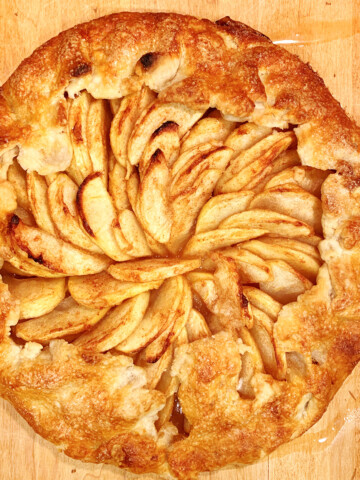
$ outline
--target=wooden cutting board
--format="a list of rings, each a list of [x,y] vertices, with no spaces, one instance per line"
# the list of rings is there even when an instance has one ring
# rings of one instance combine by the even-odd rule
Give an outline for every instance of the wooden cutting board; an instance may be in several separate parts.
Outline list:
[[[38,46],[61,31],[78,23],[117,11],[169,11],[216,19],[228,15],[261,31],[312,65],[325,80],[326,84],[348,113],[360,123],[360,0],[218,0],[42,0],[0,0],[0,84],[2,84],[23,58],[29,55]],[[304,436],[280,448],[268,458],[256,465],[202,476],[204,480],[360,480],[360,369],[356,368],[339,391],[323,418]],[[68,458],[34,433],[9,404],[0,400],[0,480],[124,480],[131,477],[112,467],[83,464]]]

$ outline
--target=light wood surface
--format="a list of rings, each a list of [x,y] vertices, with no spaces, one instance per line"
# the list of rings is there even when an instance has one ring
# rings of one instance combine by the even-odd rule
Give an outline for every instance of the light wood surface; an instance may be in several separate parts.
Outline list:
[[[61,31],[78,23],[106,14],[118,11],[170,11],[217,19],[227,15],[250,25],[266,34],[312,65],[324,79],[331,91],[350,115],[360,123],[360,0],[218,0],[101,0],[0,0],[0,84],[4,82],[23,58],[29,55],[38,46]],[[256,465],[202,476],[202,480],[360,480],[360,369],[357,368],[341,388],[322,419],[303,437],[283,446],[268,458]],[[0,480],[124,480],[131,477],[112,467],[83,464],[68,458],[34,433],[9,404],[0,401]]]

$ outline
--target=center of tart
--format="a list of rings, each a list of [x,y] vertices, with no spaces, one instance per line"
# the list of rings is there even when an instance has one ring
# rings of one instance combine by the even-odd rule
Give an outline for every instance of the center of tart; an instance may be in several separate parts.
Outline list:
[[[66,171],[46,176],[24,171],[16,161],[9,167],[8,178],[16,192],[18,207],[9,218],[6,235],[6,260],[1,273],[11,292],[20,302],[20,322],[13,328],[12,337],[16,342],[37,342],[47,348],[51,340],[64,339],[85,352],[132,356],[135,364],[146,370],[148,388],[161,390],[168,400],[157,421],[157,428],[170,421],[188,431],[190,426],[181,415],[176,395],[180,381],[170,373],[176,347],[225,331],[238,341],[243,351],[238,391],[243,398],[254,399],[252,379],[257,372],[267,373],[277,379],[284,378],[273,343],[273,329],[282,306],[294,301],[314,284],[322,262],[317,247],[322,238],[320,189],[328,173],[301,165],[294,131],[226,120],[217,110],[199,111],[181,104],[160,102],[151,90],[143,87],[139,92],[111,101],[93,99],[86,91],[67,101],[69,134],[73,150],[72,162]]]

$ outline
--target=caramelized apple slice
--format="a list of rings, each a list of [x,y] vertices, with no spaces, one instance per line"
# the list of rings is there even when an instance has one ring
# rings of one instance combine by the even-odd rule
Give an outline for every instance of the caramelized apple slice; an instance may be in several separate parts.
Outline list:
[[[213,196],[202,208],[197,220],[195,233],[200,233],[216,229],[224,219],[236,213],[239,213],[246,210],[251,201],[254,196],[254,192],[243,190],[243,191]]]
[[[156,362],[173,342],[177,339],[184,328],[189,316],[192,305],[192,297],[190,288],[185,278],[181,277],[183,282],[180,301],[177,308],[173,314],[171,323],[167,327],[155,340],[146,347],[145,352],[145,358],[147,362],[152,363]]]
[[[26,341],[35,341],[41,343],[47,343],[51,340],[58,338],[83,332],[100,321],[107,312],[107,308],[98,310],[88,308],[78,304],[71,296],[64,300],[53,310],[47,314],[37,318],[23,322],[17,325],[15,330],[16,336]]]
[[[129,160],[132,165],[137,165],[152,135],[160,126],[169,121],[176,123],[179,127],[179,137],[181,138],[203,114],[204,110],[194,110],[180,103],[164,103],[159,101],[155,101],[143,112],[136,123],[129,140],[128,151]]]
[[[130,205],[126,189],[126,169],[122,166],[117,161],[109,171],[109,175],[108,190],[112,198],[112,200],[118,212],[119,211],[129,208]]]
[[[178,133],[179,127],[175,122],[167,121],[154,131],[145,149],[144,153],[140,159],[139,166],[139,171],[141,180],[145,173],[153,155],[157,150],[161,150],[166,160],[167,165],[171,166],[178,155],[180,146],[179,134]]]
[[[173,323],[174,317],[177,313],[182,298],[182,294],[184,290],[184,280],[180,275],[166,280],[158,291],[153,293],[150,305],[142,321],[137,329],[125,340],[115,348],[124,353],[134,353],[144,348],[156,339],[167,327]]]
[[[139,219],[145,229],[153,238],[159,242],[164,243],[168,241],[170,237],[172,218],[170,208],[170,173],[164,156],[161,150],[156,150],[149,163],[148,167],[140,185],[138,196],[137,208]]]
[[[77,196],[77,204],[83,227],[97,245],[111,258],[118,261],[129,260],[131,257],[123,251],[117,242],[114,232],[114,227],[117,222],[115,209],[110,196],[104,185],[99,172],[95,172],[87,177],[80,187]]]
[[[266,260],[282,260],[286,262],[300,273],[314,282],[316,279],[317,274],[320,267],[320,262],[313,257],[299,251],[293,250],[287,247],[276,244],[273,244],[259,240],[250,240],[252,241],[242,243],[242,248],[246,249],[262,258]]]
[[[280,172],[266,183],[265,189],[269,189],[280,185],[294,183],[315,196],[320,196],[322,183],[324,182],[329,173],[328,171],[324,171],[310,167],[304,166],[294,166],[296,167],[286,169]]]
[[[110,132],[110,140],[112,149],[115,156],[120,165],[126,168],[128,160],[127,150],[128,148],[128,142],[134,127],[136,121],[141,113],[155,98],[155,94],[147,87],[143,87],[140,91],[123,98],[112,121]]]
[[[152,252],[148,244],[145,234],[138,221],[135,215],[132,211],[128,209],[124,209],[119,213],[118,218],[118,222],[125,241],[129,244],[126,253],[134,257],[143,257],[150,256]]]
[[[170,175],[166,160],[162,152],[158,149],[152,157],[141,183],[138,193],[137,207],[138,217],[144,228],[154,239],[162,243],[166,243],[170,237],[172,223],[172,219],[170,207]]]
[[[89,154],[87,136],[87,120],[91,102],[91,95],[84,90],[81,94],[72,101],[69,112],[69,127],[70,137],[73,149],[73,157],[67,171],[73,180],[79,185],[82,183],[85,178],[93,172],[92,162]]]
[[[294,183],[290,183],[273,187],[268,189],[254,197],[250,204],[250,209],[264,209],[269,210],[290,216],[308,224],[313,228],[316,234],[321,234],[322,230],[321,222],[322,212],[322,205],[319,199]]]
[[[48,188],[45,178],[34,172],[27,173],[26,178],[27,192],[31,208],[31,211],[35,219],[38,226],[45,231],[53,235],[57,234],[56,230],[50,214],[47,192]]]
[[[302,221],[299,221],[296,217],[292,217],[284,214],[269,210],[254,208],[254,209],[235,214],[222,221],[219,226],[220,229],[229,229],[246,228],[250,225],[255,229],[261,229],[266,230],[266,233],[270,233],[292,238],[292,237],[309,236],[313,233],[312,227]]]
[[[149,292],[145,292],[123,302],[110,311],[90,332],[85,332],[72,343],[83,349],[99,352],[103,352],[113,348],[130,336],[142,320],[148,306],[150,297]]]
[[[258,282],[269,280],[271,275],[270,269],[265,261],[261,257],[250,252],[242,248],[243,243],[240,246],[232,247],[221,250],[221,254],[234,260],[241,277],[241,281],[244,283],[260,283]],[[203,262],[203,268],[209,269],[211,270],[214,266],[206,258]]]
[[[197,269],[201,266],[201,259],[192,259],[188,260],[182,259],[174,259],[166,258],[158,259],[154,258],[154,259],[131,261],[112,265],[108,268],[108,272],[115,278],[119,280],[131,282],[146,282],[165,279]]]
[[[142,367],[145,371],[147,379],[147,387],[150,389],[154,389],[160,380],[161,377],[164,372],[171,367],[171,363],[173,358],[174,345],[170,345],[164,353],[157,362],[153,363],[148,363],[145,358],[145,350],[141,352],[137,355],[136,361],[136,365]]]
[[[99,99],[93,101],[89,106],[86,129],[87,141],[87,145],[92,165],[92,172],[102,172],[102,179],[106,187],[108,183],[108,161],[109,149],[108,140],[111,120],[109,111],[105,100]]]
[[[281,260],[273,260],[268,262],[268,263],[272,270],[273,278],[272,280],[266,282],[262,282],[259,284],[261,289],[275,299],[283,304],[296,301],[298,296],[311,288],[312,284],[308,279],[295,270],[285,262]]]
[[[66,290],[65,280],[64,278],[52,279],[34,278],[24,279],[18,279],[4,274],[1,279],[8,285],[10,293],[20,302],[20,319],[27,319],[41,316],[50,312],[64,299]]]
[[[7,180],[11,183],[15,190],[17,201],[17,205],[30,212],[31,208],[27,192],[26,176],[26,172],[21,168],[17,161],[14,161],[9,167],[7,173]]]
[[[253,228],[247,228],[227,228],[214,230],[194,235],[189,241],[186,246],[183,253],[186,256],[201,256],[212,250],[217,250],[229,246],[254,238],[261,236],[268,232],[268,230]]]
[[[272,129],[268,127],[261,126],[250,122],[242,124],[230,133],[224,144],[229,147],[234,151],[233,158],[237,157],[239,153],[250,148],[257,143],[272,133]]]
[[[103,308],[118,305],[125,300],[133,297],[149,290],[156,289],[161,285],[162,281],[146,282],[142,283],[124,282],[115,279],[106,272],[102,272],[96,275],[89,275],[81,277],[70,277],[68,283],[68,288],[73,298],[80,304],[94,308]]]
[[[235,126],[235,123],[227,120],[220,116],[214,117],[208,116],[198,121],[193,127],[184,137],[181,146],[181,153],[198,145],[210,142],[223,142],[228,136]]]
[[[232,159],[228,167],[220,179],[216,187],[216,193],[227,193],[243,189],[254,177],[259,175],[263,177],[270,171],[271,165],[278,156],[284,151],[294,142],[295,136],[294,132],[276,132],[264,138],[253,146],[243,152],[238,156]]]
[[[264,242],[273,245],[278,245],[293,250],[301,252],[307,255],[312,257],[320,262],[321,262],[321,257],[318,248],[312,245],[296,239],[292,238],[286,238],[274,236],[269,237],[263,237],[262,240]]]
[[[264,327],[256,322],[250,331],[250,332],[256,343],[258,347],[262,360],[264,366],[265,372],[271,375],[275,378],[277,378],[278,367],[277,364],[276,356],[272,340],[270,335]]]
[[[4,256],[4,260],[5,260],[3,268],[6,272],[17,275],[22,276],[36,276],[46,278],[58,278],[66,276],[65,274],[55,272],[36,262],[36,261],[29,257],[27,253],[20,249],[14,240],[11,240],[11,253],[7,252]]]
[[[41,230],[37,228],[25,225],[18,217],[13,216],[9,225],[10,229],[10,236],[20,249],[37,262],[55,272],[68,275],[83,275],[100,272],[109,266],[110,261],[107,257],[88,253]]]
[[[186,329],[189,343],[204,338],[211,336],[211,332],[202,314],[196,310],[197,309],[192,308],[189,315],[186,325]]]
[[[282,304],[263,291],[255,287],[249,286],[243,286],[243,292],[251,304],[265,313],[275,322],[282,307]]]
[[[224,147],[216,147],[206,155],[193,159],[177,172],[172,181],[171,189],[173,218],[173,224],[171,230],[171,236],[167,246],[172,253],[177,253],[184,245],[190,236],[192,228],[201,209],[206,202],[210,197],[216,183],[228,163],[231,154],[231,150]]]
[[[82,229],[80,225],[80,219],[77,211],[76,202],[76,198],[78,190],[77,186],[66,174],[60,173],[51,183],[48,188],[48,197],[50,214],[55,224],[62,239],[91,252],[96,253],[104,253],[89,237]]]

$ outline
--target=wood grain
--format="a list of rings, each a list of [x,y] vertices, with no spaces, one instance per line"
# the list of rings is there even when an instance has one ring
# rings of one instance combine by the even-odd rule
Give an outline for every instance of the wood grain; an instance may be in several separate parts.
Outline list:
[[[28,56],[36,47],[59,32],[76,24],[99,16],[117,11],[171,11],[216,19],[228,15],[258,29],[310,63],[323,78],[333,94],[352,117],[360,123],[360,0],[277,0],[271,2],[267,0],[107,0],[1,0],[0,5],[0,84],[4,82],[24,57]],[[202,476],[204,480],[360,480],[360,371],[359,366],[348,379],[336,396],[323,418],[304,436],[280,448],[267,459],[255,465]],[[9,404],[0,400],[0,480],[124,480],[131,477],[112,467],[83,464],[68,458],[34,433]]]

